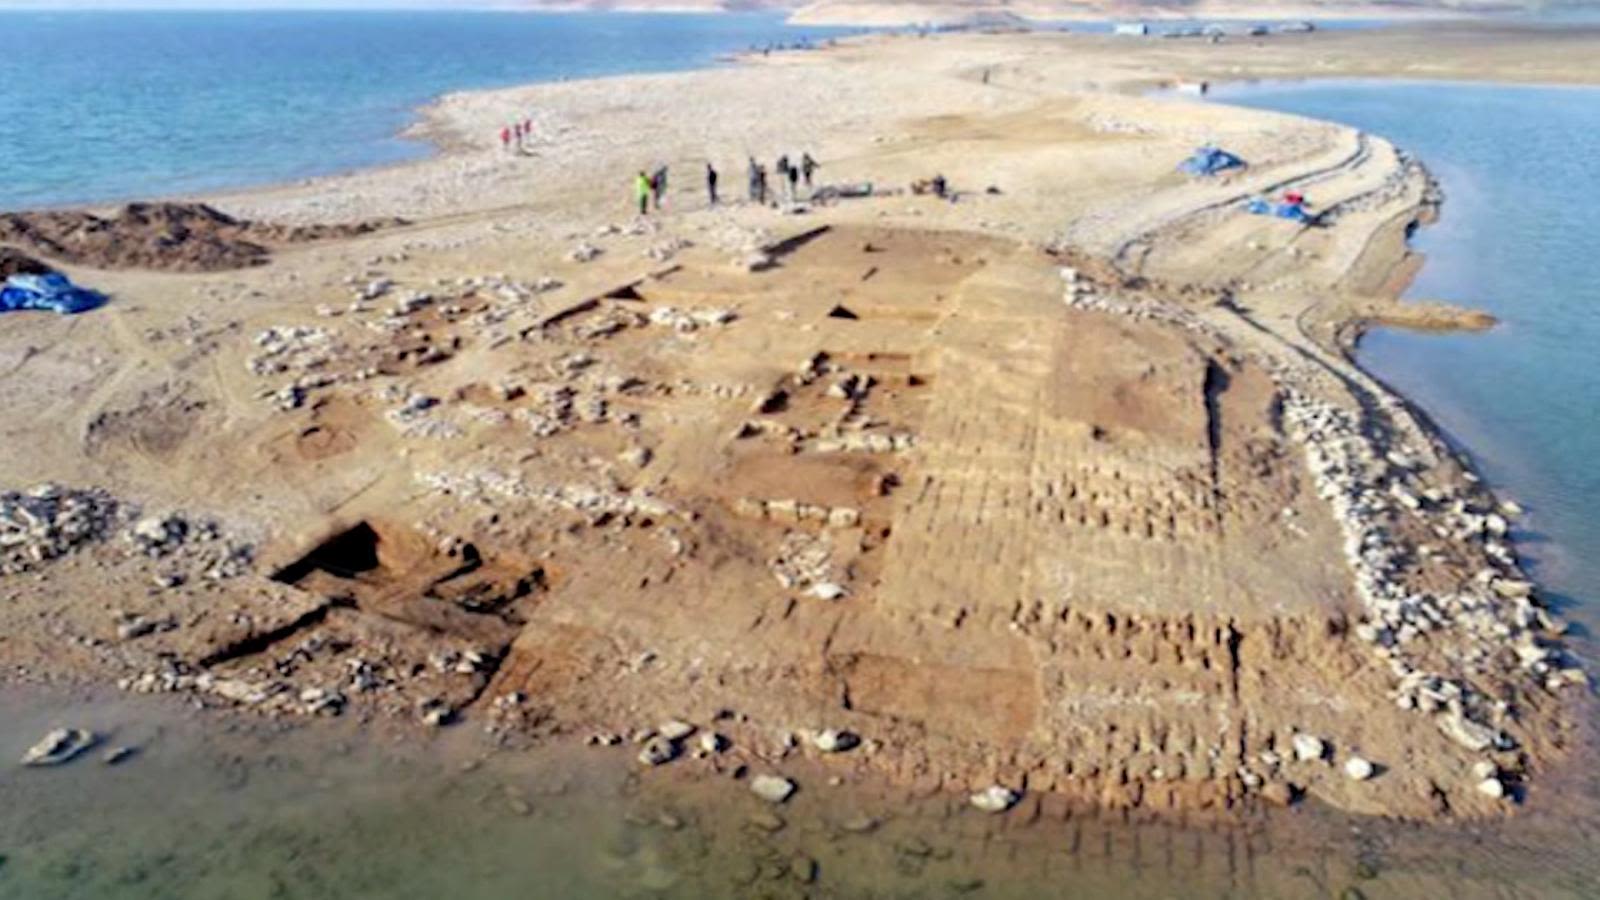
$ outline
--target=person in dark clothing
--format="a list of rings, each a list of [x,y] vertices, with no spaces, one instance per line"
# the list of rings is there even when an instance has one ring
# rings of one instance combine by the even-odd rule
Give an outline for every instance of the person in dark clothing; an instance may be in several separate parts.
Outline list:
[[[755,199],[757,203],[765,205],[767,201],[768,189],[768,174],[766,169],[758,164],[756,168]]]
[[[759,165],[754,157],[750,157],[748,161],[747,175],[748,193],[748,199],[752,202],[758,202]]]
[[[791,203],[797,201],[798,186],[801,175],[800,167],[796,166],[792,166],[787,170],[788,198]]]
[[[719,174],[709,161],[705,165],[707,193],[708,192],[709,205],[714,207],[718,205],[718,192],[717,188],[718,184]]]
[[[781,180],[787,180],[791,168],[791,164],[788,156],[785,154],[779,157],[775,163],[774,171]]]
[[[650,185],[656,211],[660,212],[662,208],[662,200],[667,188],[668,166],[660,166],[650,177]]]
[[[803,154],[800,166],[804,179],[805,186],[809,189],[813,186],[813,177],[814,173],[819,167],[817,161],[807,152]]]

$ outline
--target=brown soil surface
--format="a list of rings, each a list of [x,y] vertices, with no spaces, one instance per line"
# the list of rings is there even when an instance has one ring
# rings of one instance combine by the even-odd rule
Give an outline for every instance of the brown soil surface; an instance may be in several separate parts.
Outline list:
[[[189,272],[218,271],[266,264],[273,246],[352,237],[402,223],[398,220],[365,222],[349,225],[282,226],[236,219],[208,205],[196,203],[134,203],[107,217],[84,211],[44,211],[0,214],[0,244],[9,243],[61,262],[98,268],[133,268]]]
[[[816,730],[849,729],[863,744],[828,761],[853,776],[962,794],[998,783],[1063,806],[1214,816],[1307,796],[1355,812],[1423,819],[1501,817],[1516,807],[1482,789],[1490,776],[1517,800],[1537,802],[1546,771],[1569,757],[1578,673],[1504,535],[1512,517],[1414,411],[1348,361],[1339,339],[1353,323],[1396,314],[1382,290],[1410,266],[1403,233],[1437,202],[1428,173],[1381,138],[1324,123],[1097,89],[1178,77],[1176,63],[1081,58],[1030,35],[881,42],[722,71],[546,86],[447,99],[436,112],[465,146],[506,109],[538,109],[543,144],[520,155],[473,149],[445,159],[233,199],[239,218],[171,211],[202,259],[260,259],[231,245],[296,241],[247,220],[373,219],[422,206],[419,224],[284,247],[262,266],[216,273],[81,271],[123,301],[84,317],[16,314],[0,334],[0,442],[0,485],[104,486],[130,513],[109,532],[0,576],[0,652],[13,679],[95,679],[278,715],[379,715],[614,743],[682,718],[732,742],[706,764],[721,772],[817,755]],[[594,187],[653,158],[697,173],[709,146],[800,149],[799,126],[769,113],[774,95],[806,107],[830,184],[876,183],[874,196],[790,208],[732,201],[708,209],[691,177],[676,178],[666,214],[631,220]],[[150,553],[122,538],[134,508],[219,519],[223,536]],[[1241,198],[1291,188],[1309,191],[1325,222],[1315,229],[1243,213]],[[133,214],[136,252],[98,237],[106,260],[147,266],[166,255],[167,213]],[[1252,166],[1228,180],[1187,180],[1174,165],[1208,139],[1236,148]],[[76,213],[26,218],[53,235],[116,233]],[[910,181],[944,173],[955,199],[911,195]],[[1378,767],[1367,781],[1344,772],[1357,755]],[[683,116],[712,95],[719,115]],[[248,543],[253,565],[220,565]]]

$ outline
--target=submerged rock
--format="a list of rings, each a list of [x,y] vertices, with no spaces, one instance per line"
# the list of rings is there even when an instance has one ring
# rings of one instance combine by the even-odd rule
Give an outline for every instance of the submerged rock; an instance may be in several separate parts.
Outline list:
[[[98,738],[93,732],[81,729],[58,728],[52,731],[26,752],[21,761],[23,766],[38,767],[53,766],[66,763],[98,743]]]

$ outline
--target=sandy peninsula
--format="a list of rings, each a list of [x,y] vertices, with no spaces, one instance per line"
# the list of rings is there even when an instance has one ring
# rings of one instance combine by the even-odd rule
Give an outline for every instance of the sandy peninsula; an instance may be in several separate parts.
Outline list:
[[[2,429],[0,520],[0,674],[9,684],[97,682],[282,717],[351,716],[408,728],[476,727],[595,747],[650,776],[734,774],[762,794],[806,787],[802,772],[944,792],[985,810],[1103,808],[1221,816],[1309,799],[1354,812],[1417,819],[1498,817],[1539,802],[1543,775],[1569,759],[1587,683],[1507,538],[1519,510],[1491,495],[1418,412],[1352,364],[1347,349],[1366,322],[1483,326],[1471,311],[1394,299],[1414,265],[1404,235],[1441,201],[1425,166],[1378,135],[1148,91],[1151,87],[1231,79],[1350,76],[1593,82],[1594,32],[1433,27],[1204,44],[1036,34],[876,38],[699,72],[543,85],[442,98],[418,126],[448,151],[419,163],[207,200],[231,225],[182,209],[122,225],[193,264],[74,251],[82,225],[15,223],[11,243],[114,297],[86,315],[9,314],[0,333]],[[821,160],[815,199],[758,205],[745,199],[745,160],[805,152]],[[1250,163],[1241,173],[1197,180],[1174,170],[1197,144],[1223,144]],[[1302,191],[1319,226],[1244,213],[1246,199]],[[664,210],[637,216],[630,179],[661,164],[671,172]],[[534,138],[517,154],[498,147],[499,125],[527,116]],[[718,167],[724,203],[708,206],[702,171]],[[950,185],[945,198],[911,189],[938,174]]]

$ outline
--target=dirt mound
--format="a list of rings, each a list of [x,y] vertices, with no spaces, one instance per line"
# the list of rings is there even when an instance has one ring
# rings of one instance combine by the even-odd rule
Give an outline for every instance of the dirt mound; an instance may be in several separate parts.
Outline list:
[[[47,265],[12,248],[0,246],[0,281],[15,274],[39,275],[48,274],[51,270]]]
[[[103,268],[140,268],[173,271],[217,271],[265,264],[274,246],[355,236],[403,223],[400,219],[377,220],[335,225],[287,226],[236,219],[206,204],[140,203],[129,204],[108,218],[82,211],[35,211],[0,215],[0,241],[14,244],[53,259]]]

